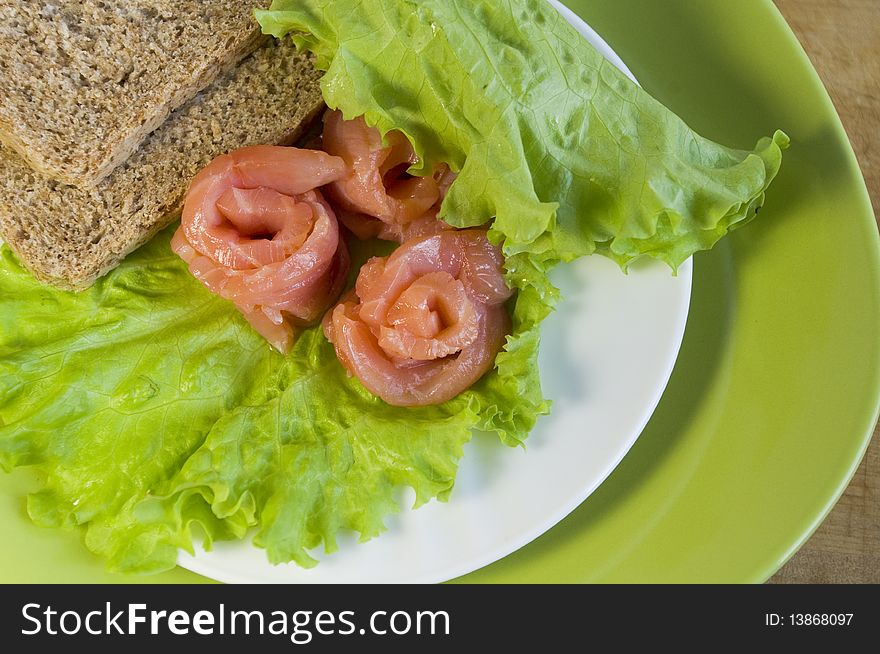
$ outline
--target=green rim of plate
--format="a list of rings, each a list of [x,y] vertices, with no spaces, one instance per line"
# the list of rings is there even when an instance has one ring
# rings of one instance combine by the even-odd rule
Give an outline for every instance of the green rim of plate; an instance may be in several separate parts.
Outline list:
[[[880,241],[868,196],[854,155],[833,105],[800,45],[771,2],[732,3],[721,0],[619,0],[615,2],[568,0],[567,4],[603,36],[647,88],[701,133],[723,143],[746,148],[778,127],[789,133],[793,142],[759,219],[710,252],[696,256],[691,314],[677,366],[653,418],[625,460],[592,496],[550,532],[502,560],[457,580],[467,582],[761,582],[773,574],[817,528],[847,486],[867,446],[880,409]],[[24,472],[0,478],[0,514],[5,536],[0,546],[0,582],[198,582],[207,580],[181,569],[148,578],[109,575],[73,534],[36,528],[25,517],[23,495],[33,482]]]

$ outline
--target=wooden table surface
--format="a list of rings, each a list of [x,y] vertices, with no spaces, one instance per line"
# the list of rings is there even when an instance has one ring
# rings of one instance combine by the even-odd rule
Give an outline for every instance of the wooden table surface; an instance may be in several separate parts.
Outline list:
[[[880,224],[880,65],[880,0],[775,0],[776,4],[800,40],[832,97],[858,157],[878,219]],[[780,583],[880,583],[880,426],[877,427],[865,458],[848,488],[834,509],[807,543],[770,581]]]

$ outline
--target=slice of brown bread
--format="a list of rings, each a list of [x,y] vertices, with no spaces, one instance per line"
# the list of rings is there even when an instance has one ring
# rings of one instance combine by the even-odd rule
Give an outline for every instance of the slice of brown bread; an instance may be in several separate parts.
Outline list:
[[[137,152],[96,187],[89,190],[61,184],[35,172],[11,150],[0,147],[0,234],[38,279],[63,288],[77,290],[87,287],[98,277],[115,267],[121,259],[177,217],[190,179],[215,156],[243,146],[264,143],[289,144],[312,123],[324,107],[318,83],[321,74],[314,69],[311,58],[297,52],[291,43],[272,42],[260,49],[173,114],[164,125],[152,133]]]
[[[64,183],[86,187],[93,186],[124,160],[177,108],[209,84],[223,70],[257,48],[262,39],[252,13],[259,0],[0,0],[0,142],[18,152],[35,170]]]

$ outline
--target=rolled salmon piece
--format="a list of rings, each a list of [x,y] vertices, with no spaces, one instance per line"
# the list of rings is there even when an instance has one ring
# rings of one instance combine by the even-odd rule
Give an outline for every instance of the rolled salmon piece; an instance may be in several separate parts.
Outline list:
[[[437,218],[438,211],[448,189],[456,177],[445,164],[436,165],[431,176],[411,176],[406,171],[419,160],[406,136],[396,131],[388,132],[384,143],[378,130],[368,126],[362,117],[347,121],[343,119],[341,112],[329,110],[325,113],[322,146],[327,152],[341,158],[347,166],[347,174],[329,184],[326,190],[329,198],[337,210],[340,221],[359,239],[378,238],[400,243],[414,238],[438,233],[452,228]]]
[[[349,266],[348,252],[340,234],[336,216],[317,188],[346,176],[347,169],[343,160],[320,151],[274,146],[251,146],[216,158],[194,178],[186,197],[180,226],[172,241],[172,249],[187,263],[192,274],[210,291],[233,302],[254,328],[282,353],[290,351],[296,327],[316,323],[341,291]]]
[[[492,368],[510,330],[510,321],[503,303],[512,295],[503,278],[503,255],[488,241],[485,230],[448,231],[407,241],[386,258],[372,258],[361,268],[354,290],[324,317],[324,330],[343,366],[371,392],[394,406],[414,406],[438,404],[451,399],[471,386]]]

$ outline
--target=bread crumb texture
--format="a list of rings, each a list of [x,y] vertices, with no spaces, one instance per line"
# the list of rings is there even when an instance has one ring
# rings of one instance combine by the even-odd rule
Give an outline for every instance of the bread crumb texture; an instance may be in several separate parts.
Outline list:
[[[254,50],[262,40],[252,12],[259,0],[0,0],[0,142],[18,152],[34,169],[54,179],[83,187],[94,185],[130,156],[150,133],[173,111],[213,81],[221,72]]]
[[[320,74],[313,66],[311,57],[296,52],[292,43],[271,41],[177,110],[131,157],[92,189],[66,185],[33,171],[25,161],[8,147],[0,146],[0,233],[26,266],[42,281],[67,289],[80,290],[117,265],[124,257],[177,217],[191,177],[216,156],[244,146],[266,143],[289,144],[316,119],[324,107],[319,86]]]

